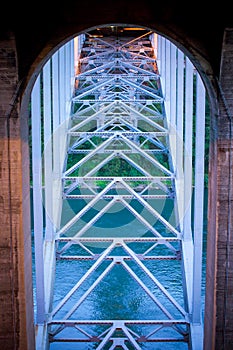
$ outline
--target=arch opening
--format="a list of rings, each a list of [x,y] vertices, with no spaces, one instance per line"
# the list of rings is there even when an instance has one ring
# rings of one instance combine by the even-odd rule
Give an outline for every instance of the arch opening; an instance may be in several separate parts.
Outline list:
[[[137,348],[150,349],[162,339],[173,346],[174,342],[179,342],[184,350],[201,340],[196,337],[202,333],[203,296],[202,247],[204,185],[207,180],[207,150],[205,150],[208,123],[208,105],[202,80],[188,57],[167,39],[145,28],[134,26],[111,26],[97,27],[79,35],[64,45],[47,61],[33,88],[31,99],[32,141],[32,173],[35,244],[36,304],[36,324],[42,328],[48,314],[48,333],[38,341],[46,348],[56,349],[55,344],[61,342],[93,342],[93,348],[101,349],[109,342],[108,348]],[[177,300],[171,291],[173,282],[180,293]],[[78,262],[84,274],[73,266]],[[61,294],[54,294],[59,283]],[[140,290],[137,295],[132,297],[132,291]],[[96,301],[90,299],[94,292]],[[100,318],[95,319],[98,309]],[[146,276],[141,277],[139,270]],[[168,262],[172,264],[167,270]]]

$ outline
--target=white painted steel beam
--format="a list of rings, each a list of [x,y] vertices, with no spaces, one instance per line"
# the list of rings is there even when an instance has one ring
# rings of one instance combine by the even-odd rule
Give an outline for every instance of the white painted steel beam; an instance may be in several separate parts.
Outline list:
[[[205,132],[205,89],[202,81],[199,75],[197,73],[196,80],[197,78],[196,89],[196,133],[195,176],[194,199],[194,224],[193,241],[194,239],[193,276],[192,319],[191,328],[192,350],[203,349],[203,340],[204,336],[203,331],[202,306],[202,268],[203,236],[203,223],[204,201],[204,178]]]
[[[176,157],[175,161],[176,167],[176,182],[175,180],[177,202],[178,220],[181,231],[182,233],[183,231],[184,207],[184,169],[183,165],[184,143],[184,117],[183,119],[184,111],[184,54],[178,48],[177,57],[177,92],[176,115]]]
[[[192,240],[191,223],[191,208],[192,190],[193,180],[192,155],[193,125],[193,66],[189,59],[186,56],[185,65],[186,63],[185,70],[185,122],[184,126],[185,130],[184,145],[184,240]]]
[[[205,142],[205,89],[202,81],[199,75],[197,75],[196,110],[196,144],[195,167],[195,176],[194,199],[194,256],[193,289],[193,303],[192,322],[195,324],[202,324],[202,318],[201,311],[202,309],[201,291],[202,285],[202,262],[203,240],[203,223],[204,201],[204,176]]]
[[[46,223],[45,234],[45,241],[53,241],[53,228],[52,207],[53,203],[52,200],[53,196],[52,189],[53,184],[52,177],[53,166],[51,137],[52,137],[52,105],[51,82],[51,61],[48,61],[43,69],[43,108],[44,114],[43,118],[44,140],[44,151],[42,157],[44,164],[44,192],[45,200],[44,198],[45,216]]]
[[[59,129],[61,121],[60,114],[59,91],[59,55],[57,51],[52,57],[52,92],[53,90],[52,99],[52,108],[53,112],[52,129],[53,133],[52,134],[53,156],[53,202],[52,206],[53,210],[52,217],[55,231],[60,225],[60,205],[61,203],[59,187],[60,177],[60,171],[61,163],[60,158],[59,133]]]
[[[31,108],[32,130],[32,151],[33,195],[33,215],[34,229],[33,227],[34,235],[35,259],[36,290],[36,306],[37,310],[36,315],[38,324],[43,324],[45,320],[45,298],[44,279],[45,275],[44,268],[44,238],[43,215],[42,188],[42,175],[41,160],[42,156],[41,153],[41,108],[40,75],[35,82],[31,97]]]
[[[194,70],[190,61],[174,44],[150,31],[143,31],[142,35],[135,37],[94,36],[87,33],[79,35],[57,51],[43,68],[44,130],[44,143],[47,149],[45,154],[44,167],[46,221],[46,235],[36,235],[36,269],[38,285],[38,325],[44,322],[46,313],[49,319],[39,333],[50,334],[50,341],[68,341],[62,331],[74,326],[88,342],[99,340],[98,349],[121,347],[128,350],[127,343],[139,350],[143,341],[184,342],[190,337],[189,349],[201,350],[202,327],[201,312],[201,271],[202,247],[205,116],[205,90],[198,74],[196,81],[196,140],[193,139],[193,82]],[[93,292],[107,274],[111,273],[113,267],[120,264],[164,314],[164,320],[71,320],[80,306]],[[86,237],[88,231],[106,214],[110,213],[116,203],[128,210],[154,237],[132,237],[124,237],[124,225],[120,237],[116,237],[110,229],[107,237],[102,237],[96,228],[96,237]],[[93,263],[56,306],[52,306],[53,282],[56,265],[55,249],[57,258],[69,261],[85,261]],[[182,260],[184,307],[176,300],[142,261]],[[41,189],[39,163],[41,145],[40,122],[35,117],[33,127],[34,142],[33,146],[34,198],[35,217],[34,223],[37,234],[43,229],[42,204],[38,204]],[[97,176],[100,172],[116,159],[124,159],[131,168],[140,172],[142,176],[124,176],[117,174]],[[62,203],[66,199],[86,200],[86,204],[61,227]],[[172,312],[147,285],[137,272],[130,267],[130,262],[134,262],[138,267],[154,284],[158,290],[180,314],[180,320],[174,318]],[[108,265],[95,280],[65,312],[62,319],[57,319],[59,312],[68,305],[74,295],[102,263],[107,261]],[[167,197],[174,201],[174,210],[177,215],[177,224],[172,223],[155,209],[154,201],[160,201]],[[32,97],[32,115],[41,113],[39,103],[39,86],[37,82]],[[194,198],[194,232],[191,227],[192,165],[194,155],[195,159]],[[155,325],[154,329],[143,335],[130,329],[131,325]],[[93,338],[90,334],[92,325],[108,325],[107,329]],[[97,255],[87,244],[102,243],[108,246]],[[98,210],[86,224],[79,225],[84,215],[99,206]],[[159,332],[166,327],[178,332],[173,336],[161,337]],[[140,248],[145,242],[150,243],[139,255],[127,244],[132,243]],[[159,231],[156,225],[147,220],[146,212],[164,227],[164,231]],[[69,253],[69,248],[82,247],[85,255]],[[162,245],[170,254],[159,255],[156,250],[157,245]],[[122,247],[125,253],[115,256],[112,251],[117,247]],[[137,202],[144,208],[139,213],[130,202]],[[139,191],[134,187],[138,180],[144,185]],[[36,344],[48,343],[44,334]],[[96,186],[97,181],[106,181],[101,189]],[[152,168],[160,172],[162,176],[153,176]],[[83,340],[78,334],[72,341],[79,342]],[[41,264],[50,272],[45,277]],[[79,158],[76,162],[70,162],[70,156]],[[120,338],[114,335],[119,329],[122,334]],[[165,163],[159,158],[160,154],[167,158]],[[90,327],[90,331],[83,330],[83,325]],[[191,154],[194,141],[196,153]],[[66,235],[72,231],[72,236]]]

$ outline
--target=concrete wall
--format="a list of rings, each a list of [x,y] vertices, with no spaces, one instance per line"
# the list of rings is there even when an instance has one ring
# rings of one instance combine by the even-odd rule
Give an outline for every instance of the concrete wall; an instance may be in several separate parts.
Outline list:
[[[26,130],[19,117],[19,99],[17,95],[18,85],[17,58],[14,38],[10,35],[0,42],[0,74],[1,78],[0,91],[0,216],[1,220],[0,233],[0,328],[0,348],[5,350],[9,349],[32,350],[34,346],[33,308],[32,287],[31,248],[31,233],[29,223],[30,216],[28,196],[29,196],[28,175],[28,146],[26,141],[26,137],[22,137],[21,132],[21,127]]]
[[[206,307],[205,320],[205,349],[228,350],[232,349],[233,335],[233,245],[233,133],[232,124],[233,106],[233,30],[228,29],[225,33],[222,50],[222,56],[220,76],[220,80],[218,90],[219,114],[213,118],[210,149],[210,172],[209,195],[209,212],[208,216],[209,226],[208,230],[207,253]]]

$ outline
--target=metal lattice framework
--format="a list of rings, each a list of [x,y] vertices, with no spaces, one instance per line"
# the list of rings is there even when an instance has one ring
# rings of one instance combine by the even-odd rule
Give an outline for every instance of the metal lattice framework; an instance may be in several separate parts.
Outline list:
[[[51,341],[64,339],[62,333],[64,329],[71,326],[78,331],[74,341],[92,341],[100,343],[96,349],[103,349],[107,343],[111,343],[111,349],[120,346],[127,349],[127,343],[131,343],[135,349],[141,349],[140,343],[162,340],[187,341],[189,323],[186,311],[150,271],[143,261],[158,259],[180,259],[180,232],[154,208],[150,200],[174,196],[174,174],[169,161],[162,163],[156,158],[158,153],[169,157],[168,133],[158,72],[148,33],[141,37],[133,38],[125,37],[118,40],[114,37],[98,38],[88,35],[83,47],[80,62],[80,71],[76,78],[75,93],[73,100],[73,108],[72,123],[68,132],[69,138],[69,154],[80,154],[79,160],[65,170],[63,176],[64,198],[85,199],[86,205],[57,232],[57,254],[60,259],[85,259],[94,263],[52,312],[49,332]],[[85,299],[113,268],[116,264],[120,264],[128,272],[162,312],[162,319],[140,320],[100,320],[70,321],[71,317]],[[85,238],[85,234],[103,215],[109,212],[116,203],[120,204],[131,212],[139,222],[145,226],[148,238],[136,232],[130,239],[124,234],[124,226],[119,230],[123,232],[115,237],[114,229],[109,229],[109,235],[102,237],[97,231],[91,239],[93,246],[99,242],[105,242],[106,247],[97,256],[87,244],[90,237]],[[109,261],[108,265],[91,286],[81,296],[62,319],[58,318],[59,311],[78,289],[105,260]],[[158,290],[177,311],[172,313],[169,307],[165,307],[127,263],[129,260],[135,263],[150,279]],[[132,169],[139,176],[123,177],[113,172],[117,170],[115,159],[127,162],[129,171]],[[101,334],[86,333],[82,327],[90,323],[95,325],[96,321],[107,327]],[[82,228],[75,228],[75,224],[89,211],[95,207],[100,208]],[[155,225],[151,224],[147,217],[150,212],[163,225],[166,236],[158,231]],[[85,250],[88,255],[70,255],[69,250],[72,245],[77,245]],[[168,252],[161,257],[157,255],[156,248],[159,244],[165,246]],[[135,333],[131,327],[135,324],[147,326],[148,330]],[[139,213],[131,201],[137,201],[143,206],[145,214]],[[124,255],[115,256],[113,252],[116,247],[123,247]],[[174,329],[174,335],[164,336],[166,327]],[[95,185],[99,179],[105,185],[100,189]],[[140,191],[135,190],[137,182],[141,185]],[[113,165],[112,170],[108,171],[110,161]],[[130,247],[130,242],[136,244],[134,249]],[[68,232],[71,228],[74,234]],[[102,168],[102,175],[98,174]]]
[[[193,308],[200,307],[193,296],[195,280],[194,261],[196,255],[190,225],[189,197],[191,189],[190,170],[192,166],[191,157],[187,151],[191,130],[186,117],[186,141],[184,145],[180,126],[182,122],[172,114],[172,94],[169,101],[163,97],[168,88],[165,78],[172,78],[172,68],[168,74],[157,55],[155,47],[156,34],[145,30],[139,35],[139,29],[133,36],[116,34],[94,35],[91,31],[79,37],[79,56],[77,62],[70,108],[71,116],[60,123],[58,130],[54,121],[52,140],[45,154],[45,170],[47,161],[53,164],[53,183],[49,182],[47,173],[47,196],[46,209],[51,213],[50,230],[55,231],[48,240],[48,232],[43,239],[46,244],[43,258],[50,274],[42,290],[49,290],[43,312],[47,314],[46,323],[47,344],[55,342],[78,342],[82,344],[91,344],[96,349],[150,349],[155,342],[182,343],[188,348],[201,350],[202,327],[199,315],[196,323],[193,317]],[[149,301],[152,308],[145,312],[146,317],[129,319],[114,317],[98,318],[85,314],[84,303],[107,278],[118,278],[121,285],[121,274],[115,274],[115,269],[121,269]],[[72,279],[72,287],[57,301],[52,301],[55,286],[59,289],[59,282],[54,284],[56,265],[63,261],[72,262],[80,273]],[[166,265],[172,263],[179,279],[177,286],[184,296],[181,300],[172,291],[173,280],[165,279],[166,283],[161,282],[157,268],[166,273]],[[67,202],[78,203],[79,210],[73,210],[67,219],[65,206]],[[107,214],[117,218],[118,225],[104,226]],[[124,210],[131,218],[126,225],[120,213]],[[128,292],[128,304],[134,297]],[[164,207],[168,199],[170,204],[169,210]],[[200,284],[196,289],[198,296],[200,292]],[[109,304],[114,292],[110,291]],[[198,146],[203,147],[203,139]],[[186,62],[183,56],[180,61]]]

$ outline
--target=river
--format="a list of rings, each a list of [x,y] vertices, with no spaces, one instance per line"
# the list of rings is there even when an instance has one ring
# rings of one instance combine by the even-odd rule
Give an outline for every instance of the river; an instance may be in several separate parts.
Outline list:
[[[83,319],[123,319],[127,320],[138,319],[146,319],[163,318],[161,311],[156,307],[154,302],[145,294],[145,292],[127,272],[120,264],[114,266],[110,273],[102,280],[90,294],[73,315],[74,318]],[[56,271],[54,301],[54,305],[57,305],[70,290],[76,282],[93,263],[84,261],[67,261],[59,260],[57,264]],[[145,264],[151,272],[155,274],[157,279],[167,288],[172,296],[183,306],[182,279],[180,271],[180,261],[175,260],[159,261],[149,261]],[[87,283],[83,285],[80,294],[76,293],[71,301],[66,303],[66,306],[59,313],[59,317],[63,317],[72,305],[80,296],[94,281],[103,271],[110,262],[104,262],[88,281]],[[205,195],[204,229],[203,244],[203,270],[202,295],[203,315],[204,313],[205,279],[206,253],[207,217],[207,189]],[[51,350],[71,350],[76,349],[85,350],[89,350],[97,348],[93,344],[53,343],[50,347]],[[130,262],[129,265],[137,274],[151,289],[156,296],[157,291],[152,284],[142,272]],[[141,348],[148,350],[164,350],[164,345],[161,343],[145,343]],[[184,350],[188,349],[186,345],[181,343],[176,343],[170,344],[166,343],[166,350]],[[115,215],[115,223],[111,217],[105,217],[105,226],[112,225],[116,227],[119,225],[119,216]],[[120,214],[126,228],[129,220],[127,211],[122,211]],[[33,270],[34,292],[35,295],[34,247],[32,245],[33,259]],[[129,226],[129,230],[140,230],[135,221],[135,227]],[[96,252],[103,247],[91,247],[92,250]],[[74,245],[72,249],[78,251]],[[166,307],[165,298],[163,302]],[[133,349],[130,345],[128,349]],[[123,235],[127,235],[126,231]]]

